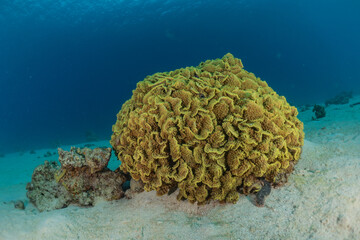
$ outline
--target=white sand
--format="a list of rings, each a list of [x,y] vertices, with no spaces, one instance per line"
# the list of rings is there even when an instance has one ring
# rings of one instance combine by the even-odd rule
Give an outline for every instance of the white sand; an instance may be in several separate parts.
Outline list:
[[[81,208],[74,206],[64,209],[40,213],[26,200],[26,182],[30,181],[32,170],[45,160],[56,160],[57,156],[48,158],[40,157],[49,150],[38,151],[34,154],[25,153],[22,157],[17,153],[0,158],[1,165],[0,174],[0,239],[151,239],[317,239],[360,239],[360,104],[351,108],[346,105],[328,106],[326,118],[316,121],[311,121],[311,109],[299,115],[300,119],[305,122],[306,138],[302,156],[288,182],[284,187],[273,190],[266,200],[266,208],[257,208],[252,203],[252,197],[241,196],[237,204],[220,205],[216,204],[198,207],[189,203],[176,201],[175,194],[163,197],[157,197],[154,192],[137,194],[132,200],[125,199],[111,202],[101,202],[91,208]],[[26,210],[19,210],[14,208],[12,200],[22,200],[26,201]],[[115,169],[117,162],[112,158],[111,169]],[[360,102],[360,97],[356,97],[350,102]],[[100,146],[109,144],[106,142],[95,143]],[[63,148],[68,150],[69,146]]]

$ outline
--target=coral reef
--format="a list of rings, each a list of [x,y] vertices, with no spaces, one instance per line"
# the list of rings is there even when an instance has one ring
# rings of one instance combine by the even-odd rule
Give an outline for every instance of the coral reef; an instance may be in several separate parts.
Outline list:
[[[35,170],[32,177],[32,182],[27,185],[27,195],[30,200],[40,211],[56,209],[65,207],[71,204],[77,204],[83,206],[93,205],[96,200],[100,199],[109,200],[121,199],[124,195],[122,186],[128,177],[120,171],[112,171],[106,167],[111,155],[111,148],[96,148],[92,150],[88,148],[81,149],[72,147],[70,151],[65,151],[60,148],[58,149],[59,159],[61,167],[54,162],[50,163],[46,161],[44,165],[38,166]]]
[[[345,104],[349,103],[349,98],[350,100],[353,96],[352,92],[342,92],[340,93],[334,97],[330,99],[328,99],[325,103],[326,107],[333,104],[336,105]]]
[[[312,120],[316,120],[320,118],[324,118],[326,115],[325,107],[321,106],[322,105],[317,105],[315,104],[312,111],[315,113],[315,117],[312,117]]]
[[[297,109],[289,105],[284,97],[279,95],[263,81],[243,69],[242,61],[227,53],[222,59],[209,60],[196,67],[188,67],[169,72],[159,73],[149,76],[137,84],[131,99],[125,102],[117,116],[117,120],[113,127],[113,134],[110,142],[121,162],[120,169],[127,173],[136,181],[141,180],[146,191],[156,190],[158,195],[162,195],[173,192],[175,188],[179,189],[178,200],[187,200],[193,203],[208,203],[210,199],[234,203],[239,199],[239,192],[246,194],[261,191],[263,184],[263,179],[275,186],[283,185],[300,157],[304,139],[303,124],[297,117]]]

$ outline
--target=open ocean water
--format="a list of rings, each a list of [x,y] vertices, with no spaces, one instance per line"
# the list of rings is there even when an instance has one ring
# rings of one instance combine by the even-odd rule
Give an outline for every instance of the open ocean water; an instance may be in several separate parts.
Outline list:
[[[7,153],[82,142],[89,140],[104,140],[110,138],[112,124],[117,120],[115,116],[125,101],[131,97],[132,91],[143,78],[156,72],[168,71],[187,66],[196,66],[203,60],[219,58],[229,52],[243,61],[244,68],[264,80],[280,95],[284,95],[292,105],[311,104],[322,102],[343,91],[359,92],[360,67],[360,2],[356,0],[307,0],[299,1],[277,0],[205,0],[145,0],[112,0],[100,1],[78,0],[0,0],[0,153]]]

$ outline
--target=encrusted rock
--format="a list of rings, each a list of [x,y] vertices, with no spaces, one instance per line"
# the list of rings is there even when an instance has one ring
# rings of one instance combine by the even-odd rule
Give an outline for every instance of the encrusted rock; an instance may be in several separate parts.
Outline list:
[[[72,147],[70,151],[65,151],[60,148],[58,150],[61,167],[54,162],[50,163],[46,161],[44,165],[37,167],[33,173],[32,182],[28,184],[27,188],[28,192],[27,195],[32,203],[41,211],[62,208],[72,204],[77,204],[81,206],[86,206],[93,205],[98,199],[111,200],[121,199],[125,195],[121,185],[126,181],[126,177],[121,171],[111,171],[107,167],[111,154],[111,148],[97,148],[93,150],[86,148],[81,149]]]
[[[131,179],[130,182],[130,187],[131,191],[136,192],[140,192],[144,191],[144,185],[142,181],[141,180],[137,181],[133,179]]]
[[[62,168],[75,168],[88,167],[94,173],[99,171],[106,167],[110,159],[111,155],[111,148],[94,148],[96,149],[84,148],[80,149],[80,148],[71,147],[71,151],[65,151],[58,147],[59,161],[61,164]]]
[[[27,196],[30,200],[39,210],[39,211],[43,211],[63,208],[69,205],[72,201],[72,197],[70,193],[66,190],[64,186],[55,181],[54,175],[60,168],[56,162],[50,162],[46,161],[43,165],[36,167],[32,175],[32,181],[26,185],[27,192]]]

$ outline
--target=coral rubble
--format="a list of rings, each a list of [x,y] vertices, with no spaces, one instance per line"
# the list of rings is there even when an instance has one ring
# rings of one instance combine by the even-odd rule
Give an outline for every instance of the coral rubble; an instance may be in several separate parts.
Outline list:
[[[141,180],[146,191],[156,190],[159,196],[179,189],[178,200],[186,199],[191,202],[206,203],[211,199],[234,203],[238,200],[240,191],[245,194],[261,191],[265,180],[275,187],[284,184],[299,159],[304,141],[303,123],[297,118],[297,109],[289,105],[284,97],[279,95],[264,82],[251,73],[244,70],[241,61],[227,53],[223,58],[204,62],[196,67],[188,67],[169,72],[159,73],[149,76],[137,84],[131,99],[125,102],[117,116],[117,120],[113,127],[113,134],[110,142],[121,162],[120,169],[127,173],[136,181]]]
[[[83,206],[93,205],[95,201],[99,199],[110,200],[121,199],[124,195],[122,184],[126,181],[126,177],[121,171],[112,171],[106,167],[111,155],[111,148],[96,148],[93,150],[86,148],[81,149],[72,147],[70,151],[65,151],[60,148],[58,150],[60,166],[53,162],[45,161],[45,164],[37,167],[33,173],[32,178],[32,182],[27,185],[27,195],[31,202],[41,211],[63,208],[71,204],[77,204]]]

